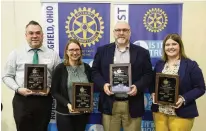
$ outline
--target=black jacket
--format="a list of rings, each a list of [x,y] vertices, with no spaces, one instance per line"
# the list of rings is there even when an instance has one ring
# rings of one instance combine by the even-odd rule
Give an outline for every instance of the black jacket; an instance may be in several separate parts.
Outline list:
[[[132,80],[132,84],[136,85],[138,92],[135,96],[129,96],[129,109],[130,115],[133,119],[134,118],[140,117],[144,115],[144,93],[145,89],[150,87],[152,83],[153,79],[153,74],[151,61],[150,60],[149,51],[139,46],[132,44],[131,43],[129,48],[130,54],[131,72]],[[109,70],[110,68],[110,64],[111,64],[115,63],[113,61],[115,49],[116,46],[115,43],[111,43],[98,48],[93,62],[92,73],[92,78],[97,87],[101,90],[100,94],[99,103],[99,111],[105,114],[112,115],[112,111],[114,99],[114,95],[109,96],[105,94],[104,90],[103,88],[105,83],[109,83],[110,81],[110,74]]]
[[[67,85],[68,72],[66,66],[65,67],[64,63],[60,63],[55,69],[52,75],[52,79],[51,92],[53,96],[56,100],[56,105],[57,103],[56,110],[57,111],[63,113],[69,113],[69,111],[67,105],[70,101],[68,96]],[[85,69],[85,73],[87,76],[89,82],[91,82],[91,69],[89,65],[85,63],[84,62]]]

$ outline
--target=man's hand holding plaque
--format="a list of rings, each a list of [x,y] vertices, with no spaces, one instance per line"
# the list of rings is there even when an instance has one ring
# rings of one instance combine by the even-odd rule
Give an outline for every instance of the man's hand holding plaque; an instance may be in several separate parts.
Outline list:
[[[133,86],[132,84],[131,89],[127,94],[131,96],[135,96],[136,95],[138,91],[136,86],[134,84]]]
[[[105,93],[110,96],[111,95],[115,93],[111,92],[110,87],[111,89],[111,85],[109,83],[105,83],[103,88]]]
[[[20,95],[26,96],[33,95],[35,93],[30,90],[26,88],[18,88],[17,91],[17,93],[22,94]]]
[[[35,92],[35,95],[47,96],[50,91],[50,88],[48,86],[46,89],[46,93],[45,91],[41,92],[43,91]]]
[[[26,88],[18,88],[17,93],[18,93],[24,96],[34,95],[47,96],[50,90],[50,88],[47,88],[47,92],[46,93],[44,92],[35,92],[37,91],[33,92],[33,91]]]

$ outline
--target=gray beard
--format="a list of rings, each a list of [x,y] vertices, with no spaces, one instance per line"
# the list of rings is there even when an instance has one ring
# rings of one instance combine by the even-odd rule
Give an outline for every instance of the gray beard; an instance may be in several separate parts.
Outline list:
[[[129,40],[126,40],[125,43],[119,43],[117,39],[115,41],[116,44],[121,45],[127,45],[129,42]]]

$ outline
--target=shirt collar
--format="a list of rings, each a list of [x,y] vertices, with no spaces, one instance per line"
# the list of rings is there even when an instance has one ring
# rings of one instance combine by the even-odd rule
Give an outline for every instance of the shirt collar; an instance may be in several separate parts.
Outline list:
[[[124,50],[119,50],[117,42],[116,44],[115,42],[116,46],[116,50],[121,51],[119,52],[124,52],[128,50],[130,46],[130,43],[128,43]]]
[[[33,48],[30,47],[28,43],[26,46],[26,51],[28,52],[32,50]],[[37,49],[39,49],[39,50],[44,52],[45,51],[45,47],[43,45]]]

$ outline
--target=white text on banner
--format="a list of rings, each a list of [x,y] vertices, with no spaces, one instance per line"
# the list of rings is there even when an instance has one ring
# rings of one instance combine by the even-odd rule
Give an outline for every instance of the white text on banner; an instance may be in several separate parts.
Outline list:
[[[114,24],[115,24],[119,21],[124,21],[128,22],[128,21],[129,17],[128,19],[129,15],[128,16],[129,12],[129,5],[114,5]]]
[[[44,23],[43,27],[45,42],[44,40],[44,45],[51,49],[54,49],[59,55],[59,42],[58,35],[59,37],[58,31],[59,33],[58,28],[59,30],[58,25],[58,4],[56,3],[46,3],[42,5],[42,9],[43,19],[45,23]]]

